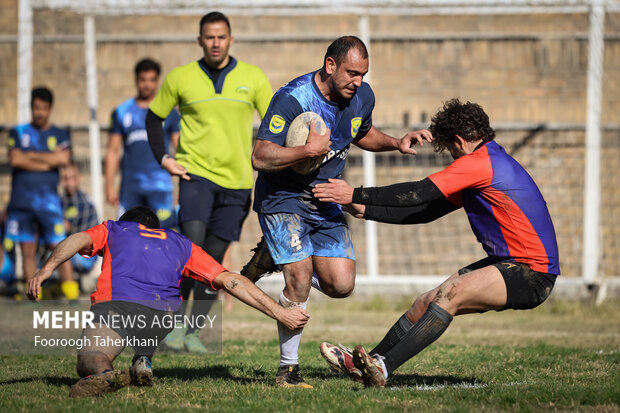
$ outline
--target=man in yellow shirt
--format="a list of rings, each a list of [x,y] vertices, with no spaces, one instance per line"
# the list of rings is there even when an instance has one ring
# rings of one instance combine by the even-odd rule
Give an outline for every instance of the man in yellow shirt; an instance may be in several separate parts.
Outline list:
[[[220,12],[211,12],[201,18],[198,43],[205,53],[202,59],[174,69],[167,75],[160,90],[150,105],[146,120],[146,126],[149,143],[157,161],[172,175],[181,177],[179,188],[179,222],[182,233],[220,262],[230,242],[239,239],[242,224],[249,211],[253,175],[251,163],[253,118],[255,109],[263,118],[273,93],[270,84],[261,68],[237,60],[228,53],[233,40],[228,18]],[[177,104],[181,114],[181,127],[180,138],[175,158],[166,153],[163,136],[162,121]],[[198,330],[187,332],[176,330],[165,339],[168,347],[198,352],[206,351],[198,339]],[[215,292],[196,282],[193,314],[206,314],[215,298]],[[188,279],[181,282],[181,293],[185,303],[195,281]]]

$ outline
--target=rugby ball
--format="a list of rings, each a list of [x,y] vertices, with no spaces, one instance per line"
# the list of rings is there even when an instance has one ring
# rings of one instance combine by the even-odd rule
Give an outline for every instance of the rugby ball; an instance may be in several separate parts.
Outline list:
[[[327,126],[321,117],[314,112],[308,111],[297,116],[291,123],[288,130],[285,143],[285,147],[294,147],[306,144],[309,133],[310,122],[315,119],[315,129],[323,136],[327,131]],[[325,156],[321,154],[321,156],[310,158],[294,165],[290,167],[296,172],[305,176],[319,168]]]

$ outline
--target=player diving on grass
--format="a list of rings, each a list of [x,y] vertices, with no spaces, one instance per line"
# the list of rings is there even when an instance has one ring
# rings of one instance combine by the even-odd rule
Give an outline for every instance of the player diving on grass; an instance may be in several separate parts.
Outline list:
[[[259,129],[252,156],[253,167],[259,171],[256,183],[254,205],[264,237],[255,250],[255,254],[241,272],[254,282],[266,273],[277,271],[277,264],[282,269],[286,285],[280,296],[279,303],[285,307],[306,307],[311,285],[333,298],[342,298],[350,295],[355,285],[355,259],[351,235],[340,206],[331,202],[321,202],[312,196],[312,186],[339,177],[344,167],[351,142],[368,151],[398,150],[406,154],[416,154],[412,146],[431,136],[427,131],[407,133],[401,140],[382,133],[372,125],[372,116],[375,100],[371,87],[362,81],[369,68],[368,52],[363,42],[355,36],[345,36],[336,40],[328,47],[322,68],[290,81],[275,94]],[[276,384],[280,386],[310,388],[299,373],[298,352],[302,329],[292,330],[282,323],[277,323],[280,346],[280,367],[276,375]],[[318,114],[325,122],[328,129],[323,136],[316,131],[314,123],[310,123],[310,132],[305,144],[297,147],[284,147],[287,133],[292,121],[301,114],[309,111]],[[304,176],[290,168],[316,157],[324,157],[319,168]]]
[[[53,270],[78,252],[86,256],[103,255],[103,263],[96,290],[91,297],[94,328],[88,327],[82,331],[82,341],[87,344],[78,352],[77,371],[82,379],[71,387],[71,397],[92,396],[117,390],[131,382],[138,385],[150,385],[152,381],[152,358],[157,346],[148,345],[163,339],[174,327],[167,328],[161,321],[181,306],[179,287],[181,277],[191,277],[216,289],[223,289],[235,297],[273,318],[291,330],[303,327],[309,319],[306,311],[300,308],[283,308],[244,277],[228,271],[199,247],[183,236],[169,229],[160,229],[159,219],[148,207],[139,206],[129,210],[117,221],[107,221],[85,231],[71,235],[57,246],[49,259],[28,283],[28,296],[36,300],[42,283],[49,278]],[[135,353],[129,374],[124,371],[114,370],[113,361],[124,350],[124,345],[112,345],[120,340],[139,344],[133,346]],[[123,317],[138,316],[144,322],[109,324],[102,321],[114,313]],[[107,341],[101,344],[101,336]]]
[[[351,379],[372,387],[383,387],[387,379],[396,369],[440,337],[456,315],[507,309],[523,310],[535,308],[547,299],[560,272],[555,232],[546,203],[536,184],[523,167],[495,142],[495,131],[490,127],[488,117],[479,105],[454,99],[445,103],[442,109],[432,118],[430,127],[435,151],[448,150],[454,160],[448,167],[420,181],[401,183],[383,187],[353,188],[340,179],[317,185],[313,191],[315,197],[324,202],[337,202],[358,218],[396,224],[417,224],[430,222],[463,207],[468,217],[472,229],[488,256],[457,271],[437,287],[419,296],[407,312],[395,323],[376,347],[369,352],[359,345],[352,351],[345,347],[322,342],[320,352],[331,366],[348,374]]]

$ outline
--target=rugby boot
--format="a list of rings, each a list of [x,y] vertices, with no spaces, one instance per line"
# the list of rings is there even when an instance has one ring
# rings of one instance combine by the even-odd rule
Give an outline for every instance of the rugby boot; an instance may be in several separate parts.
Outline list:
[[[163,341],[166,346],[171,349],[178,351],[183,351],[184,347],[185,338],[187,329],[184,327],[176,327],[165,337]]]
[[[152,386],[153,373],[150,358],[147,356],[135,356],[130,369],[131,383],[132,385],[141,386]]]
[[[357,345],[353,351],[353,364],[361,371],[363,383],[367,387],[384,387],[386,382],[385,366],[379,358],[370,356],[361,345]]]
[[[363,383],[361,370],[354,366],[352,350],[349,348],[340,344],[336,346],[326,342],[320,343],[320,353],[333,370],[344,373],[352,380],[356,382]]]
[[[241,269],[240,274],[247,278],[254,283],[263,277],[270,275],[274,272],[279,271],[279,267],[275,263],[270,253],[266,242],[263,236],[257,245],[252,251],[254,254],[245,266]]]
[[[69,396],[73,398],[84,397],[99,396],[106,393],[114,392],[126,386],[130,383],[130,376],[127,371],[109,370],[99,374],[87,376],[81,379],[72,386],[70,390]]]
[[[314,387],[309,384],[305,382],[300,373],[300,369],[298,364],[293,365],[286,365],[280,366],[277,372],[276,377],[276,385],[283,387],[298,388],[311,389]]]
[[[207,354],[208,351],[199,338],[200,330],[196,330],[189,334],[185,335],[184,343],[185,349],[189,352],[201,354]]]

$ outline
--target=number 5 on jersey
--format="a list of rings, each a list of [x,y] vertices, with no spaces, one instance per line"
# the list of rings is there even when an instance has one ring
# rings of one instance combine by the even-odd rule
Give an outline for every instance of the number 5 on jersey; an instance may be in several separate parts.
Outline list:
[[[142,237],[155,238],[165,240],[167,239],[167,235],[164,229],[154,229],[148,228],[141,224],[139,224],[139,228],[140,230],[139,235],[144,236]]]

